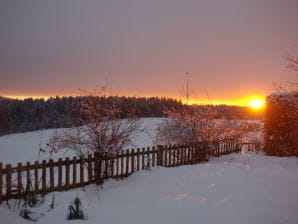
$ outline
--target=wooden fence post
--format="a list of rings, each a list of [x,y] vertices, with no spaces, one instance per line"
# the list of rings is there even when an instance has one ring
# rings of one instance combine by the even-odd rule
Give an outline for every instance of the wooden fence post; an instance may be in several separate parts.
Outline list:
[[[68,190],[69,188],[70,177],[69,179],[70,176],[70,168],[69,161],[69,157],[67,157],[65,161],[65,189]]]
[[[146,169],[149,169],[150,171],[150,167],[151,163],[150,165],[151,160],[150,155],[150,147],[147,147],[146,156],[147,154],[146,159],[147,157],[146,162],[147,162],[146,165]]]
[[[42,194],[45,194],[47,189],[46,188],[46,160],[43,160],[42,163]]]
[[[72,181],[72,186],[75,187],[77,186],[77,158],[75,157],[73,157],[73,162],[72,166],[73,164],[73,168],[72,172],[73,170],[72,174],[73,172]]]
[[[12,180],[12,169],[11,164],[7,164],[6,167],[6,197],[8,200],[11,196],[11,192]]]
[[[152,167],[155,167],[156,166],[155,159],[155,148],[153,145],[152,150]]]
[[[145,148],[142,148],[141,155],[142,161],[141,162],[142,166],[142,170],[145,170],[146,169],[145,160]]]
[[[124,158],[123,151],[120,152],[121,158],[120,162],[121,160],[120,164],[121,162],[120,175],[121,179],[125,178],[124,177],[124,160],[123,156]]]
[[[110,162],[109,158],[106,157],[102,160],[105,162],[99,161],[99,174],[102,174],[99,176],[103,179],[101,180],[105,179],[108,179],[109,177],[109,167],[110,169],[109,163],[110,165],[109,160]],[[104,163],[104,169],[102,172],[102,166]]]
[[[99,152],[95,152],[94,155],[95,161],[94,170],[95,168],[94,172],[95,180],[96,185],[98,185],[102,184],[102,161],[101,156]],[[106,166],[105,169],[108,169]]]
[[[17,170],[17,197],[20,198],[21,198],[22,190],[22,163],[18,163]]]
[[[141,170],[140,169],[140,148],[137,148],[137,171]]]
[[[126,172],[125,177],[128,177],[129,175],[129,157],[130,155],[129,150],[126,150],[125,155],[126,155],[125,159],[126,157]]]
[[[80,186],[84,186],[84,165],[85,161],[84,157],[81,157],[80,160]]]
[[[119,157],[120,155],[118,150],[116,153],[116,178],[118,181],[119,177]]]
[[[0,161],[0,206],[2,202],[2,192],[3,184],[3,180],[2,177],[3,179],[2,175],[3,171],[2,173],[2,164]]]
[[[28,189],[33,190],[31,189],[30,188],[30,183],[32,187],[34,185],[31,183],[30,170],[30,162],[27,162],[25,169],[26,171],[26,186],[25,184],[26,189]]]
[[[162,166],[163,164],[163,151],[164,147],[161,145],[157,145],[157,166]]]
[[[38,172],[38,161],[35,161],[34,166],[34,190],[36,194],[38,193],[39,189],[39,182],[38,175],[39,177]]]
[[[88,182],[89,184],[93,182],[92,171],[92,157],[89,153],[87,160],[88,167],[87,165],[88,173]]]
[[[135,171],[135,160],[134,162],[135,158],[135,154],[134,156],[135,152],[135,150],[133,149],[132,148],[131,155],[132,153],[131,158],[131,173],[134,173]]]
[[[163,166],[167,167],[168,165],[168,155],[169,147],[165,146],[165,147],[162,153],[163,157]]]
[[[50,168],[50,190],[53,191],[54,191],[54,169],[53,160],[51,159],[49,160]]]
[[[62,160],[63,159],[59,158],[58,163],[58,190],[61,191],[62,191]]]

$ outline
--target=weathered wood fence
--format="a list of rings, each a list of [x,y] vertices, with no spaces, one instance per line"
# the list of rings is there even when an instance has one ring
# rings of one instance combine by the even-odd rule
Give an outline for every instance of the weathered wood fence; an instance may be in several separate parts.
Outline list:
[[[33,192],[37,194],[44,194],[55,191],[63,191],[87,185],[92,183],[101,184],[106,180],[110,178],[118,179],[122,179],[127,177],[131,174],[140,170],[151,169],[149,168],[159,166],[168,167],[172,167],[190,164],[195,164],[208,161],[209,157],[218,156],[227,154],[240,152],[241,145],[233,141],[228,141],[210,144],[200,143],[189,145],[180,145],[160,146],[149,148],[127,150],[118,152],[111,156],[101,156],[98,154],[90,155],[84,158],[73,157],[72,159],[67,158],[56,161],[50,160],[37,161],[33,163],[28,162],[25,164],[19,163],[15,168],[10,164],[4,165],[0,162],[0,202],[13,198],[21,198],[29,192]]]

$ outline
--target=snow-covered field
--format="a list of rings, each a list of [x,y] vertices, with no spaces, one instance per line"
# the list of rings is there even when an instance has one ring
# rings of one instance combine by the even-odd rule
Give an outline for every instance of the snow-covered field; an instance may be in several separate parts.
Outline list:
[[[30,209],[35,216],[39,216],[37,223],[70,223],[137,224],[157,223],[164,224],[187,223],[222,224],[243,224],[247,223],[262,224],[298,224],[298,158],[287,158],[269,157],[253,152],[243,152],[242,154],[230,155],[213,159],[207,163],[190,166],[184,166],[173,168],[166,168],[160,167],[154,168],[150,171],[142,171],[134,174],[124,180],[119,181],[111,180],[105,182],[102,189],[98,189],[95,185],[91,185],[66,192],[55,192],[55,201],[54,208],[50,209],[53,193],[46,195],[45,200],[42,204]],[[0,159],[2,163],[10,163],[15,164],[21,161],[33,161],[37,159],[47,159],[49,155],[45,153],[39,153],[39,147],[45,148],[48,138],[53,134],[54,130],[45,130],[28,133],[8,135],[0,137]],[[134,147],[155,146],[154,138],[156,133],[155,129],[164,119],[146,118],[142,120],[142,127],[146,131],[135,136]],[[4,201],[0,207],[0,223],[7,224],[32,223],[32,221],[25,220],[18,215],[20,210],[14,200],[9,200],[10,210]],[[77,195],[81,199],[83,211],[87,218],[83,221],[67,221],[66,218],[69,205]],[[62,156],[58,153],[54,158]],[[73,155],[69,151],[69,156]]]
[[[14,134],[0,136],[0,161],[5,164],[12,163],[10,164],[15,165],[19,162],[23,162],[41,160],[47,160],[51,157],[52,159],[56,159],[67,156],[72,157],[76,155],[71,151],[56,153],[50,155],[49,150],[47,146],[50,137],[54,135],[55,131],[59,132],[63,132],[63,129],[47,129],[49,130],[44,130]],[[133,144],[127,147],[128,149],[142,147],[151,147],[156,145],[155,139],[156,133],[156,128],[166,119],[162,118],[141,118],[140,121],[140,128],[141,132],[135,133],[132,140]],[[40,149],[41,148],[46,151],[41,153]]]
[[[11,164],[15,167],[18,162],[33,162],[39,160],[47,160],[51,158],[55,160],[62,157],[70,157],[77,156],[71,151],[65,151],[51,154],[47,144],[49,140],[56,132],[61,133],[65,130],[63,129],[48,129],[46,130],[42,130],[31,132],[29,132],[0,136],[0,161],[4,164]],[[149,147],[155,146],[157,143],[156,141],[157,129],[164,121],[165,123],[166,118],[141,118],[139,131],[133,135],[131,140],[133,144],[127,146],[126,149]],[[248,132],[243,141],[246,142],[255,141],[255,139],[260,138],[260,132]],[[255,123],[260,124],[260,121],[256,120],[246,120],[241,122]]]

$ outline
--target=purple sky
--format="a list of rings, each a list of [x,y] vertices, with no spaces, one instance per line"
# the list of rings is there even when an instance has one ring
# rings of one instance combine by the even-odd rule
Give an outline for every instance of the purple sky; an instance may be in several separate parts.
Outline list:
[[[38,96],[67,94],[77,94],[79,89],[93,89],[97,86],[101,86],[107,81],[113,94],[140,96],[179,96],[179,91],[185,84],[185,71],[191,72],[190,87],[195,93],[195,97],[201,97],[206,91],[212,99],[233,99],[253,94],[266,94],[273,90],[273,83],[292,81],[298,78],[292,71],[286,68],[282,55],[288,52],[298,55],[298,0],[177,0],[111,0],[101,1],[75,0],[23,1],[8,0],[0,2],[0,95]]]

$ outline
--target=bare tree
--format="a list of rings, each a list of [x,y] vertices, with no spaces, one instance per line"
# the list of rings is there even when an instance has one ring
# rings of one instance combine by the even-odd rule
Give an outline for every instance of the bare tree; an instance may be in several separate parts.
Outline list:
[[[285,61],[287,62],[287,66],[288,68],[293,70],[297,72],[298,72],[298,57],[296,57],[288,53],[286,53],[284,57]]]
[[[55,152],[64,149],[73,150],[76,154],[80,156],[92,153],[97,152],[101,155],[111,155],[129,145],[131,142],[132,135],[139,129],[139,120],[134,115],[134,108],[130,108],[131,111],[130,118],[124,119],[119,119],[120,115],[118,108],[111,102],[109,105],[102,103],[106,101],[106,94],[105,96],[106,87],[104,87],[98,91],[96,90],[92,92],[84,91],[81,100],[80,107],[75,109],[79,111],[84,125],[67,129],[61,134],[56,134],[50,139],[49,144],[50,148]]]
[[[289,53],[286,53],[283,57],[287,64],[287,68],[291,69],[292,71],[296,72],[296,76],[298,79],[298,57],[293,55]],[[282,91],[289,93],[297,93],[298,89],[298,82],[296,81],[292,82],[288,82],[288,86],[286,87],[281,87],[281,85],[279,86],[279,90]]]

